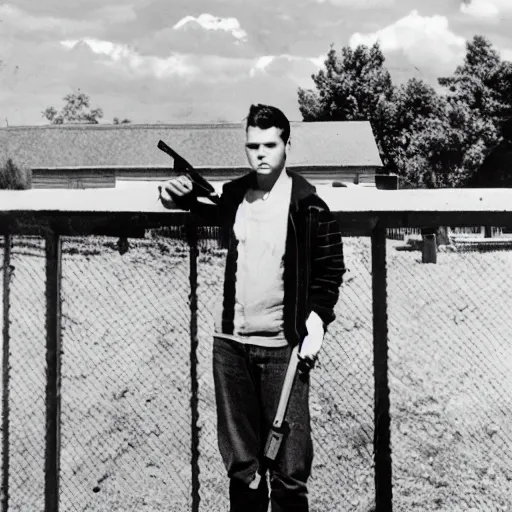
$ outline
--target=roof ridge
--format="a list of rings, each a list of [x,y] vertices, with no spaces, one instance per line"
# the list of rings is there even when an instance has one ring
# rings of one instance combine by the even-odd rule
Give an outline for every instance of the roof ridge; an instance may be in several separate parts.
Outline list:
[[[147,128],[151,129],[172,128],[178,129],[223,128],[241,128],[244,126],[240,123],[165,123],[160,123],[156,124],[144,123],[137,124],[133,123],[117,124],[93,124],[65,123],[67,124],[43,125],[25,125],[4,127],[0,127],[0,131],[37,130],[96,130],[101,129],[105,130],[114,129],[128,130],[133,129]]]
[[[71,123],[42,125],[24,125],[4,127],[0,127],[0,131],[53,130],[79,130],[114,130],[118,129],[122,130],[141,129],[203,129],[207,128],[212,129],[221,129],[244,128],[244,122],[230,122],[228,123],[136,123],[114,124]],[[310,122],[300,121],[290,121],[291,126],[295,126],[318,124],[360,124],[369,123],[365,120],[347,120],[345,121],[314,121]]]

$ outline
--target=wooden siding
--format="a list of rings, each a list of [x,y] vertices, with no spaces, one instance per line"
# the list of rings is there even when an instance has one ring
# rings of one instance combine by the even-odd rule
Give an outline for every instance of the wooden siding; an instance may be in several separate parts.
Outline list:
[[[38,189],[43,188],[114,188],[117,181],[153,181],[158,182],[171,178],[179,173],[173,169],[168,167],[69,167],[65,168],[36,168],[32,170],[32,188]],[[380,172],[380,168],[353,166],[349,167],[291,166],[290,168],[302,174],[305,178],[318,183],[331,183],[335,181],[341,181],[347,183],[358,183],[364,186],[375,186],[375,175]],[[201,168],[196,169],[207,179],[211,181],[228,181],[248,173],[248,167],[220,168]]]
[[[97,188],[115,188],[116,178],[114,169],[84,169],[75,168],[71,169],[32,169],[32,188],[37,189],[74,189]]]

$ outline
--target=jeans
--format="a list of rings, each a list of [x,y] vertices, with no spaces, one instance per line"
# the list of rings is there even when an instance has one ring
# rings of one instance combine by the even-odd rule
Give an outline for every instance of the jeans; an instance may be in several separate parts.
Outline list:
[[[245,344],[214,337],[213,354],[213,367],[217,413],[218,445],[229,478],[230,512],[268,512],[269,496],[266,478],[262,478],[258,490],[248,488],[260,465],[268,433],[273,422],[292,347],[268,348]],[[286,416],[289,429],[282,442],[276,459],[269,467],[271,512],[308,512],[307,481],[310,474],[313,457],[309,409],[309,375],[298,375],[294,383]]]

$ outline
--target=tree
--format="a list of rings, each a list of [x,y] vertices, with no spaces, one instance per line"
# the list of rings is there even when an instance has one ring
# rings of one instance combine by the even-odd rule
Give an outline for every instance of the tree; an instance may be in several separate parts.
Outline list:
[[[469,187],[487,188],[512,187],[512,117],[501,125],[502,141],[488,153],[479,169],[469,178],[466,184]]]
[[[42,116],[50,121],[51,124],[77,123],[94,124],[98,124],[98,120],[103,117],[103,110],[100,108],[90,108],[90,97],[78,89],[78,92],[69,94],[64,97],[65,105],[59,113],[53,106],[48,107],[42,112]]]
[[[384,139],[381,135],[379,129],[383,124],[379,116],[384,111],[378,107],[383,102],[390,100],[393,95],[393,86],[390,74],[384,65],[385,60],[379,44],[375,43],[371,48],[361,44],[354,49],[347,46],[342,48],[340,57],[332,45],[324,63],[325,68],[311,76],[317,90],[298,88],[298,103],[304,121],[326,121],[369,120],[376,133],[377,142],[382,157],[386,165],[392,165],[392,160],[389,150],[383,143]]]
[[[500,56],[485,37],[476,36],[466,44],[465,59],[452,76],[439,78],[439,84],[446,89],[446,94],[440,94],[432,87],[421,80],[413,79],[397,87],[393,86],[389,74],[384,65],[384,58],[378,44],[368,47],[361,45],[354,49],[344,47],[339,57],[332,46],[324,63],[325,67],[312,77],[317,90],[298,89],[299,106],[304,121],[349,120],[370,120],[382,159],[387,169],[400,175],[402,187],[449,187],[464,186],[481,165],[486,155],[499,140],[499,129],[505,118],[505,114],[512,111],[512,63],[500,61]]]
[[[54,106],[47,107],[42,113],[43,117],[50,121],[51,124],[77,123],[92,124],[98,124],[103,115],[103,110],[100,108],[90,108],[90,100],[89,96],[78,89],[78,92],[64,96],[65,105],[59,113]],[[114,116],[113,121],[114,125],[131,123],[131,120],[126,118],[122,119]]]
[[[31,174],[29,170],[23,167],[18,166],[14,164],[13,160],[10,157],[0,168],[0,189],[4,189],[21,190],[30,188],[31,184]]]
[[[446,102],[432,87],[421,80],[414,78],[394,89],[390,99],[381,99],[373,115],[373,128],[381,150],[393,164],[394,169],[402,178],[402,186],[411,186],[424,181],[420,176],[415,177],[415,173],[411,169],[409,160],[422,155],[421,161],[428,162],[429,153],[426,149],[424,154],[417,156],[415,152],[419,150],[418,142],[435,122],[444,118],[445,106]],[[418,167],[416,173],[420,171]]]
[[[372,118],[372,114],[381,98],[390,98],[393,88],[390,74],[384,66],[384,57],[378,42],[370,48],[360,44],[354,50],[347,46],[342,48],[340,58],[332,46],[324,63],[325,68],[312,75],[317,91],[298,88],[299,108],[305,121],[322,120],[368,120]]]
[[[435,144],[435,135],[442,125],[442,132],[446,132],[447,119],[445,114],[446,102],[433,88],[421,80],[413,79],[398,87],[393,86],[388,70],[384,66],[385,60],[377,42],[371,48],[361,45],[353,50],[348,47],[343,48],[339,58],[332,46],[325,62],[325,68],[312,77],[317,91],[298,89],[299,105],[304,121],[343,120],[370,120],[381,157],[387,169],[401,175],[401,186],[432,186],[438,182],[432,171],[431,153],[427,143]]]
[[[447,89],[448,113],[453,130],[457,131],[460,142],[459,152],[460,164],[464,171],[460,184],[470,183],[473,176],[483,164],[484,159],[491,149],[497,145],[500,139],[500,127],[504,119],[504,115],[512,105],[512,67],[510,63],[501,61],[499,54],[485,37],[478,35],[466,43],[466,55],[463,63],[455,69],[453,76],[439,78],[439,84]]]

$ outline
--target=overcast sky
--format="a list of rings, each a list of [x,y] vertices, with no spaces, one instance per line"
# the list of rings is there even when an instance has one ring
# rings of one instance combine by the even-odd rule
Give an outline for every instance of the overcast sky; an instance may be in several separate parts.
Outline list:
[[[416,75],[435,85],[436,77],[451,73],[463,58],[465,41],[476,34],[486,35],[507,60],[512,60],[512,0],[428,0],[157,0],[110,0],[107,8],[105,0],[14,0],[0,4],[0,99],[0,126],[45,124],[40,112],[47,106],[61,107],[63,96],[78,89],[91,96],[92,106],[102,107],[105,114],[104,122],[111,122],[114,116],[127,117],[135,123],[241,122],[251,103],[262,102],[280,106],[292,120],[301,120],[297,102],[297,87],[313,87],[311,75],[319,69],[331,44],[338,49],[345,45],[371,44],[379,38],[395,83]]]

